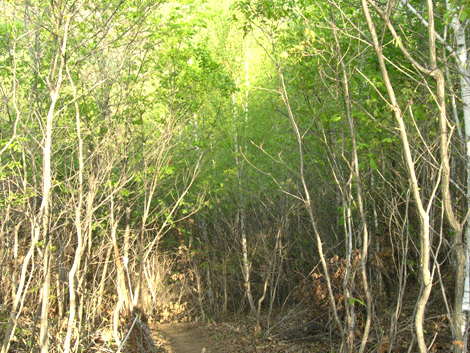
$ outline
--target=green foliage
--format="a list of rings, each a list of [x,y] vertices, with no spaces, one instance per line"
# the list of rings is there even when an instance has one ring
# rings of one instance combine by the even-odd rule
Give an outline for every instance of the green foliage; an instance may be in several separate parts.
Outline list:
[[[364,302],[356,298],[352,297],[348,297],[348,301],[351,306],[352,306],[356,303],[358,303],[362,306],[365,306]]]
[[[87,292],[99,282],[99,272],[93,266],[103,266],[103,249],[109,249],[111,229],[115,227],[119,251],[129,226],[131,246],[129,268],[138,268],[144,252],[158,245],[178,263],[172,282],[193,289],[185,276],[199,269],[201,277],[226,271],[226,283],[214,275],[214,290],[225,287],[236,292],[232,302],[243,302],[240,265],[240,218],[245,212],[248,254],[255,295],[259,298],[267,268],[281,259],[278,289],[268,287],[269,295],[284,300],[273,291],[290,294],[298,278],[308,274],[318,259],[310,219],[305,207],[305,186],[312,195],[310,203],[327,251],[344,251],[344,208],[350,207],[353,236],[361,234],[353,155],[357,151],[359,175],[363,184],[367,223],[377,216],[378,225],[395,235],[394,227],[405,227],[415,244],[420,231],[413,210],[404,215],[409,187],[401,155],[402,148],[376,56],[372,52],[362,12],[356,3],[345,1],[337,9],[331,2],[299,0],[266,0],[246,1],[188,0],[165,2],[126,0],[102,2],[84,1],[82,11],[76,12],[71,2],[7,1],[10,11],[0,15],[0,83],[1,92],[0,149],[4,149],[0,165],[0,213],[9,218],[4,229],[21,223],[20,244],[27,244],[39,216],[43,184],[45,124],[61,58],[65,58],[69,75],[63,70],[58,102],[54,109],[51,167],[52,195],[48,203],[52,259],[69,271],[76,243],[76,227],[83,226],[89,269],[80,268],[77,277]],[[397,46],[403,43],[420,63],[426,64],[428,53],[420,22],[398,6],[392,10],[390,21],[400,24],[401,40],[394,40],[385,27],[380,39],[392,82],[408,131],[420,181],[439,176],[437,108],[432,92],[437,87],[432,78],[422,78]],[[468,23],[468,2],[450,1],[450,10],[437,3],[439,34],[455,18]],[[64,57],[60,51],[65,19],[71,19]],[[295,119],[302,141],[301,151],[290,118]],[[411,259],[401,260],[418,277],[417,266]],[[31,285],[27,296],[38,296],[41,284]],[[35,255],[44,253],[45,239],[38,239]],[[458,75],[451,72],[448,78],[458,92]],[[434,214],[443,207],[441,201],[433,201]],[[350,296],[349,305],[365,303]],[[130,270],[129,280],[131,287],[137,282]],[[420,192],[433,197],[424,184]],[[456,186],[464,178],[456,172]],[[349,87],[346,93],[343,62]],[[52,7],[60,2],[62,13]],[[302,155],[304,179],[300,180]],[[76,214],[82,217],[80,225],[76,225]],[[53,279],[61,278],[52,267]],[[455,148],[455,160],[463,149]]]

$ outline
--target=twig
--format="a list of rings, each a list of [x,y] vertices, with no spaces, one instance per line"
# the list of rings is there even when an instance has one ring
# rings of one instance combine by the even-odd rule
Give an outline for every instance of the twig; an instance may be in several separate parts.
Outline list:
[[[124,345],[129,337],[132,330],[136,323],[138,319],[138,315],[136,315],[131,327],[128,332],[125,338],[122,342],[120,346],[116,352],[116,353],[120,353],[121,350]]]
[[[439,332],[436,332],[432,341],[430,345],[429,346],[428,350],[430,350],[434,343],[437,337],[438,333]]]

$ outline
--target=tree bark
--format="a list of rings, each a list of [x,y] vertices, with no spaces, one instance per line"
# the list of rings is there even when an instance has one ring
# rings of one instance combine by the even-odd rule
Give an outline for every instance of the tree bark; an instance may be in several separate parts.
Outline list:
[[[63,81],[63,72],[65,64],[65,54],[67,43],[68,28],[70,23],[70,16],[65,22],[62,38],[57,32],[56,35],[60,40],[61,46],[55,55],[54,62],[51,70],[50,97],[51,101],[46,119],[46,133],[43,150],[43,174],[42,201],[39,212],[39,223],[37,225],[36,232],[40,233],[43,240],[44,248],[44,255],[43,259],[44,267],[44,279],[42,291],[41,326],[40,331],[40,341],[41,353],[48,353],[48,322],[49,306],[50,288],[51,236],[48,225],[49,221],[50,195],[52,181],[51,172],[51,152],[53,123],[55,115],[55,107],[59,97]],[[59,24],[56,25],[58,30]]]
[[[352,160],[351,171],[354,176],[358,209],[361,224],[362,238],[362,252],[360,260],[362,283],[366,300],[366,311],[367,313],[359,353],[363,353],[365,349],[368,340],[371,323],[372,311],[372,299],[369,287],[366,265],[367,264],[369,241],[369,232],[366,219],[364,207],[362,181],[359,171],[359,161],[357,151],[357,143],[355,129],[353,119],[351,115],[351,104],[349,86],[349,81],[337,32],[335,17],[332,4],[330,7],[333,24],[333,31],[335,40],[338,59],[340,63],[342,78],[342,82],[344,97],[345,110],[350,132],[352,144]],[[352,327],[349,337],[349,348],[351,352],[354,348],[353,339],[354,341],[354,327]],[[348,259],[348,272],[350,268],[350,257]],[[351,250],[347,252],[349,257],[353,254]],[[352,244],[352,239],[349,239],[349,244]],[[345,277],[350,275],[346,274]]]
[[[407,132],[401,109],[399,105],[392,85],[387,70],[384,57],[370,13],[367,0],[361,0],[361,4],[371,37],[373,45],[379,64],[383,80],[389,96],[390,100],[389,104],[393,112],[398,128],[404,151],[405,161],[410,179],[410,187],[417,207],[420,220],[420,259],[421,291],[416,304],[415,325],[415,331],[418,343],[419,352],[424,353],[428,351],[425,343],[423,326],[426,306],[432,287],[432,281],[430,269],[430,229],[429,208],[425,209],[420,193],[420,188],[416,174]],[[432,200],[428,201],[431,205]]]
[[[328,290],[328,296],[334,319],[343,341],[343,347],[348,347],[348,345],[344,326],[339,318],[336,304],[331,282],[331,278],[328,270],[328,266],[323,248],[323,241],[319,230],[318,229],[317,221],[315,217],[309,189],[308,190],[305,174],[305,170],[304,149],[302,137],[300,133],[299,128],[292,111],[282,69],[278,64],[278,74],[280,82],[279,93],[284,104],[287,110],[287,114],[297,142],[297,146],[299,153],[300,180],[302,185],[302,191],[303,193],[302,200],[309,216],[309,219],[312,226],[315,237],[317,249]]]
[[[84,163],[83,148],[83,141],[81,133],[80,118],[80,111],[77,99],[78,99],[77,92],[71,75],[67,65],[65,67],[73,93],[77,136],[78,142],[78,161],[79,165],[78,176],[78,184],[77,203],[75,207],[75,227],[77,235],[77,246],[72,266],[69,272],[69,315],[64,346],[64,353],[69,353],[72,336],[72,332],[75,328],[75,319],[77,306],[76,297],[75,279],[77,272],[80,268],[80,264],[84,249],[84,244],[82,222],[83,192]]]
[[[256,309],[251,289],[250,272],[250,267],[248,257],[248,253],[246,223],[246,212],[245,193],[242,186],[243,174],[243,164],[239,157],[241,151],[241,147],[239,144],[239,131],[237,121],[237,117],[235,93],[232,93],[233,117],[234,135],[233,133],[235,154],[234,155],[237,172],[238,194],[238,214],[240,222],[240,231],[242,250],[242,254],[243,272],[245,292],[249,303],[251,313],[255,313]],[[248,108],[249,64],[249,45],[247,41],[246,48],[246,57],[245,61],[246,79],[245,104],[245,117],[244,122],[246,127],[248,115]]]

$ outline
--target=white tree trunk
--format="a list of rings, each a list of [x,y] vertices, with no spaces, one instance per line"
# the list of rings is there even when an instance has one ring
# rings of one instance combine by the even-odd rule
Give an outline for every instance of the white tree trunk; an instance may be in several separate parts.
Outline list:
[[[370,14],[367,0],[360,0],[372,40],[374,49],[378,60],[383,80],[390,99],[390,106],[395,117],[403,146],[405,163],[406,163],[410,180],[410,185],[420,218],[420,259],[421,291],[416,305],[415,324],[415,330],[418,342],[419,352],[423,353],[427,352],[423,326],[426,306],[432,287],[432,280],[430,268],[430,231],[429,208],[424,206],[415,169],[415,164],[412,155],[407,132],[402,113],[385,64],[385,60],[375,27]],[[394,35],[396,34],[389,21],[387,19],[387,25]],[[435,66],[435,60],[431,59],[431,66]],[[407,59],[413,60],[408,54]],[[432,47],[429,52],[433,52]],[[375,10],[380,11],[380,9]]]
[[[235,93],[232,93],[233,119],[233,128],[234,148],[235,152],[234,156],[237,172],[238,194],[239,207],[238,211],[240,223],[240,230],[242,250],[243,265],[243,272],[245,291],[249,304],[251,312],[255,313],[256,309],[251,290],[250,275],[250,269],[248,257],[247,235],[246,228],[246,212],[245,193],[242,186],[243,170],[243,160],[240,160],[239,155],[241,148],[239,144],[239,131],[237,121],[236,98]],[[247,40],[246,47],[245,69],[246,71],[246,85],[244,111],[244,126],[246,126],[248,119],[248,103],[249,93],[248,89],[249,85],[249,44]],[[243,152],[246,152],[247,146],[245,141]]]
[[[76,297],[75,278],[78,270],[79,270],[84,247],[82,224],[83,187],[84,162],[83,151],[83,140],[81,135],[80,116],[77,93],[72,77],[67,66],[66,70],[73,93],[74,101],[76,123],[76,127],[78,143],[78,160],[79,164],[78,179],[78,188],[77,203],[75,207],[75,226],[77,234],[77,248],[75,254],[74,261],[69,273],[69,315],[66,336],[64,346],[64,353],[69,353],[72,335],[75,325],[76,307],[77,309]]]

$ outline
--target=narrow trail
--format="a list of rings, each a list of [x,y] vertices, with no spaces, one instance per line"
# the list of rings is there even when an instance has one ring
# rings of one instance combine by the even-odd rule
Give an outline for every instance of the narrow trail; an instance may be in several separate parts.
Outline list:
[[[173,324],[164,324],[156,325],[151,329],[158,335],[164,338],[166,342],[161,347],[168,353],[215,353],[219,351],[212,344],[210,339],[204,329],[204,324],[192,323],[177,323]]]

